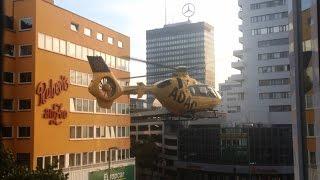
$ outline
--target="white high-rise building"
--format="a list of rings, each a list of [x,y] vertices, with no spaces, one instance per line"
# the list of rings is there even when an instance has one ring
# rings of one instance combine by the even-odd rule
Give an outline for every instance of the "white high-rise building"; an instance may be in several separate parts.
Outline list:
[[[243,37],[239,37],[239,41],[243,44],[243,49],[234,51],[234,56],[240,59],[236,62],[232,62],[232,67],[241,71],[240,74],[233,75],[223,84],[219,86],[225,86],[233,82],[238,82],[241,86],[227,90],[227,92],[223,94],[224,101],[223,106],[228,113],[228,120],[236,124],[243,123],[285,124],[291,124],[290,111],[291,111],[290,70],[288,55],[289,44],[288,37],[288,7],[287,0],[255,0],[251,1],[237,0],[240,7],[239,16],[243,23],[239,26],[239,30],[243,33]],[[237,99],[232,102],[228,102],[224,99],[231,99],[231,91],[238,97],[240,93],[241,99]],[[239,114],[234,117],[233,113]],[[226,106],[225,102],[230,103]],[[226,90],[221,90],[222,93]]]

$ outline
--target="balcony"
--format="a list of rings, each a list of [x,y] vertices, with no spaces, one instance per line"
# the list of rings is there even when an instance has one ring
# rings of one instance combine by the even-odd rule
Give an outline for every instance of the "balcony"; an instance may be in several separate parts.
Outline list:
[[[243,25],[242,24],[238,26],[239,31],[243,32]]]
[[[239,43],[243,44],[243,37],[239,37]]]
[[[243,20],[243,11],[242,10],[238,12],[238,15],[239,19]]]
[[[240,70],[244,69],[245,65],[243,61],[240,60],[236,62],[232,62],[231,65],[232,68]]]
[[[238,5],[241,9],[242,8],[242,4],[243,4],[242,0],[238,0]]]
[[[243,50],[234,50],[233,52],[233,56],[238,57],[238,58],[242,59],[243,55]]]
[[[235,81],[239,81],[237,82],[244,81],[244,79],[245,79],[243,74],[234,74],[236,75],[231,75],[230,80]]]

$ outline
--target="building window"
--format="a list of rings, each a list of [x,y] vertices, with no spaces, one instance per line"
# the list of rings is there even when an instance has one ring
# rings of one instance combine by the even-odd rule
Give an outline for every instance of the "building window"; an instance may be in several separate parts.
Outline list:
[[[10,84],[14,84],[14,73],[12,72],[3,72],[3,82],[6,83]]]
[[[7,28],[11,30],[14,30],[14,24],[13,17],[5,16],[5,21],[4,19],[5,23],[5,28]]]
[[[59,41],[60,47],[59,45],[60,49],[60,54],[66,55],[66,41],[61,40]]]
[[[271,1],[266,1],[258,3],[252,4],[250,4],[250,9],[253,10],[257,9],[268,8],[272,7],[281,6],[286,4],[286,0],[273,0]]]
[[[1,135],[2,133],[2,138],[12,138],[13,136],[13,127],[4,127],[0,128],[2,129]]]
[[[76,138],[78,139],[82,138],[82,127],[80,126],[76,126]]]
[[[106,162],[106,151],[101,151],[101,162]]]
[[[107,41],[108,41],[109,44],[113,44],[113,38],[112,37],[108,37]]]
[[[64,168],[65,168],[65,155],[60,155],[59,158],[59,167],[57,168],[61,168],[59,169]]]
[[[81,166],[81,153],[77,153],[76,156],[76,166]]]
[[[31,110],[31,99],[21,99],[17,102],[19,102],[19,106],[18,106],[20,111],[29,110]]]
[[[291,111],[291,105],[273,105],[269,106],[269,112],[287,112]]]
[[[13,111],[14,109],[14,100],[12,99],[3,99],[2,104],[2,110],[7,111]]]
[[[75,126],[71,126],[70,129],[70,139],[74,139],[76,137],[75,134],[76,136],[76,131]]]
[[[93,113],[94,111],[94,100],[90,100],[78,98],[71,98],[70,101],[70,111],[73,112],[84,112]]]
[[[103,41],[103,34],[101,33],[97,33],[96,37],[97,39],[98,40]]]
[[[19,51],[19,56],[22,57],[27,56],[31,56],[32,54],[32,45],[20,45],[19,48],[20,46]]]
[[[59,39],[55,38],[53,38],[52,41],[52,48],[53,52],[58,53],[60,53],[60,43]]]
[[[19,83],[31,83],[32,79],[31,81],[32,77],[32,73],[30,72],[22,72],[24,73],[19,73]]]
[[[4,44],[3,55],[11,57],[14,57],[15,53],[15,46],[11,44]]]
[[[46,35],[45,38],[45,49],[49,51],[52,51],[53,46],[52,45],[53,38],[50,36]]]
[[[315,152],[309,152],[309,165],[314,166],[316,165],[316,156]]]
[[[89,155],[88,160],[88,164],[93,164],[93,152],[89,152],[88,155]]]
[[[18,138],[30,138],[30,127],[18,127],[18,136],[17,134]]]
[[[87,165],[88,161],[88,154],[89,153],[85,152],[83,153],[82,154],[82,165]]]
[[[70,29],[74,31],[78,32],[79,28],[79,24],[73,23],[70,24]]]
[[[17,153],[16,156],[16,160],[17,164],[21,165],[22,166],[28,167],[29,169],[30,165],[30,153]]]
[[[46,156],[45,159],[45,165],[44,163],[46,169],[47,168],[51,165],[51,156]]]
[[[119,48],[123,48],[123,43],[120,41],[118,41],[118,46]]]
[[[69,167],[75,166],[75,155],[76,154],[73,153],[69,154]]]
[[[37,168],[43,169],[43,157],[37,157]]]
[[[96,127],[96,138],[100,138],[100,127]]]
[[[30,17],[26,18],[24,18],[20,19],[20,31],[30,30],[32,27],[32,23],[33,25],[32,20],[32,18]]]
[[[96,163],[100,163],[100,151],[97,151],[95,156],[96,158],[95,164]]]
[[[87,28],[84,28],[84,34],[87,36],[91,36],[91,29]]]
[[[72,42],[67,42],[67,55],[71,57],[75,57],[76,53],[76,48],[75,44],[71,43]]]
[[[307,124],[308,136],[314,136],[314,124]]]
[[[276,39],[268,40],[258,41],[258,46],[259,48],[262,47],[279,46],[277,45],[287,45],[289,43],[289,39],[287,38],[282,38],[280,39]]]
[[[94,138],[94,128],[95,127],[91,126],[89,128],[89,138]]]
[[[289,92],[271,92],[269,93],[259,93],[259,99],[287,99],[291,98],[291,93]]]

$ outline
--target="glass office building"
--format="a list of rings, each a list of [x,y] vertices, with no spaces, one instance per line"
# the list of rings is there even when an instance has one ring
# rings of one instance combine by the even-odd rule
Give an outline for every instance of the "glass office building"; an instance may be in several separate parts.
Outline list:
[[[318,30],[319,8],[320,1],[314,0],[293,0],[289,2],[289,18],[290,38],[289,55],[292,68],[291,73],[292,88],[293,94],[293,127],[293,139],[295,178],[297,180],[304,179],[315,180],[320,178],[320,172],[318,166],[320,159],[319,137],[320,133],[319,129],[320,121],[320,112],[319,108],[320,103],[319,78],[319,54],[318,50],[319,46],[318,38],[319,34]]]

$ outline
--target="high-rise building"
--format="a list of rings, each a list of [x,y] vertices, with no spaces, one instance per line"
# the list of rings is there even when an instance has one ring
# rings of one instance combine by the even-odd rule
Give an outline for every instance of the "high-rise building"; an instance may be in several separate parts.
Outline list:
[[[59,7],[54,4],[53,0],[26,0],[22,1],[6,0],[4,4],[5,10],[4,47],[2,56],[4,66],[2,84],[3,90],[0,115],[1,125],[1,139],[5,147],[12,150],[18,163],[22,164],[32,169],[45,167],[51,164],[62,169],[65,173],[69,173],[69,179],[93,179],[104,176],[108,171],[108,161],[111,160],[111,174],[116,173],[125,175],[124,179],[133,179],[135,161],[130,156],[130,141],[129,128],[130,124],[129,107],[129,96],[121,96],[113,105],[111,109],[104,109],[99,107],[95,99],[88,91],[88,85],[92,78],[92,73],[86,56],[102,56],[116,76],[129,77],[128,60],[118,57],[128,57],[130,53],[130,38],[118,32]]]
[[[235,125],[240,122],[237,121],[238,118],[241,117],[241,105],[244,99],[244,93],[243,88],[241,82],[235,81],[231,81],[229,77],[224,83],[220,83],[219,86],[219,92],[222,98],[222,101],[220,105],[216,108],[220,111],[227,113],[227,118],[226,120],[229,125]]]
[[[177,169],[178,175],[176,179],[187,180],[200,179],[198,180],[211,179],[241,179],[245,180],[262,179],[293,180],[293,174],[292,137],[291,129],[291,125],[251,126],[226,127],[216,126],[206,124],[198,125],[190,125],[189,128],[180,129],[178,135],[178,160],[174,162]]]
[[[241,108],[234,112],[241,111],[240,116],[233,120],[239,123],[252,123],[275,124],[291,124],[291,113],[290,70],[288,55],[289,44],[288,35],[288,5],[286,0],[247,1],[239,0],[238,3],[241,8],[238,15],[242,22],[238,29],[243,33],[243,37],[239,37],[239,41],[243,44],[243,49],[234,51],[234,56],[238,57],[239,61],[232,63],[232,67],[241,71],[241,74],[232,75],[229,80],[240,82],[242,87],[238,93],[243,93],[244,97],[236,105]]]
[[[183,66],[187,66],[189,74],[200,82],[207,84],[214,87],[215,83],[215,67],[214,54],[213,31],[213,27],[205,22],[191,23],[189,21],[180,23],[166,25],[162,28],[150,30],[146,31],[147,51],[147,61],[172,67]],[[147,84],[151,84],[170,77],[173,70],[160,66],[156,66],[153,64],[147,64]],[[152,103],[153,99],[150,94],[148,97],[148,104]]]
[[[290,29],[289,40],[290,46],[289,51],[292,74],[291,80],[292,84],[293,100],[292,106],[293,114],[293,131],[294,169],[296,180],[305,179],[312,180],[316,180],[320,178],[320,169],[319,165],[320,161],[320,152],[319,141],[320,133],[319,129],[320,121],[320,107],[319,62],[319,8],[320,2],[311,0],[298,0],[296,1],[290,1],[289,9]]]

